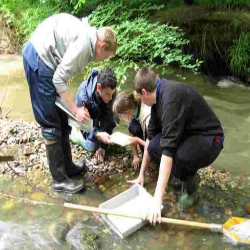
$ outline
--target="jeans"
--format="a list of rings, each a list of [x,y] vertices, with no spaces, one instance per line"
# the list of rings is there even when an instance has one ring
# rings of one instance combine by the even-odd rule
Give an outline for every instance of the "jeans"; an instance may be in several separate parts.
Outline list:
[[[99,147],[100,146],[98,141],[93,141],[89,140],[84,137],[84,133],[83,133],[79,130],[73,127],[70,135],[70,139],[72,142],[81,146],[86,150],[89,151],[96,151]]]
[[[27,80],[28,81],[31,100],[34,115],[37,122],[41,125],[41,129],[43,137],[48,140],[56,140],[62,137],[61,136],[69,134],[71,130],[70,126],[68,124],[68,119],[67,114],[58,108],[55,104],[56,96],[58,95],[52,81],[54,73],[54,71],[50,68],[42,61],[38,55],[36,55],[37,60],[35,71],[31,66],[24,56],[23,59],[24,68]],[[34,48],[31,48],[32,53],[35,54],[36,52]],[[28,46],[32,46],[30,43]]]

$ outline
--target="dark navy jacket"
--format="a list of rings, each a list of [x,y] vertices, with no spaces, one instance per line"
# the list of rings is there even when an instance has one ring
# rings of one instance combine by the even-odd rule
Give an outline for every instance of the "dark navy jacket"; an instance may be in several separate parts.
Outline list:
[[[162,150],[162,154],[168,156],[173,157],[179,145],[186,137],[194,135],[215,136],[223,136],[223,130],[220,122],[215,113],[205,100],[192,86],[165,79],[161,79],[160,83],[157,87],[156,105],[155,103],[151,109],[151,116],[148,127],[147,135],[149,140],[152,140],[157,134],[161,133],[162,137],[161,136],[160,146]]]
[[[77,107],[81,107],[81,106],[85,105],[90,113],[91,119],[93,119],[93,125],[94,129],[89,133],[85,132],[83,134],[86,140],[96,141],[96,133],[99,132],[104,131],[110,134],[116,125],[114,119],[112,108],[113,102],[115,98],[115,93],[113,96],[112,100],[107,104],[103,102],[102,98],[98,96],[95,92],[97,81],[98,70],[93,70],[90,74],[87,80],[81,83],[76,95],[76,103]],[[100,142],[100,147],[105,149],[106,145]]]

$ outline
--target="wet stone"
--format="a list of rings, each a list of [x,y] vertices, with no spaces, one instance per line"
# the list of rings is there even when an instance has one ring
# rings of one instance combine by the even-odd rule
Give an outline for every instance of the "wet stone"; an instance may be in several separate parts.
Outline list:
[[[96,158],[92,158],[94,159],[91,159],[91,163],[95,165],[99,162],[98,161]]]
[[[44,152],[46,149],[46,147],[44,143],[40,145],[42,146],[40,147]]]
[[[52,224],[49,228],[49,232],[51,235],[53,237],[60,241],[64,241],[66,240],[66,236],[70,229],[70,228],[69,224],[65,221],[61,221],[55,224]]]

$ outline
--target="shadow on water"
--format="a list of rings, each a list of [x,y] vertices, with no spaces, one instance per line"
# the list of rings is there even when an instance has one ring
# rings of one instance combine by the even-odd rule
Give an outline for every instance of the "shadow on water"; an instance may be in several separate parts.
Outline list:
[[[100,188],[101,192],[90,184],[86,193],[72,196],[60,196],[54,199],[35,193],[17,179],[13,181],[0,176],[0,189],[6,193],[33,200],[37,200],[55,204],[54,206],[44,205],[34,205],[15,199],[6,198],[0,195],[0,250],[15,249],[103,249],[108,250],[139,249],[182,249],[186,250],[195,249],[205,250],[216,249],[250,249],[245,246],[233,246],[223,241],[223,236],[215,233],[170,225],[158,225],[154,227],[148,225],[124,240],[122,240],[106,227],[97,215],[81,211],[65,209],[62,205],[65,200],[69,202],[87,205],[97,206],[104,201],[129,188],[126,180],[136,178],[138,173],[130,169],[104,183]],[[176,75],[180,74],[184,77],[182,81],[193,85],[201,92],[220,118],[226,135],[225,147],[221,155],[214,164],[217,169],[224,169],[239,175],[238,183],[250,173],[249,163],[250,153],[250,140],[249,131],[250,119],[249,98],[250,90],[236,86],[228,88],[220,88],[211,83],[210,79],[202,75],[194,75],[185,71],[177,70],[175,75],[169,75],[167,78],[177,80]],[[170,188],[165,198],[166,208],[163,215],[167,217],[191,220],[210,223],[224,223],[231,215],[249,217],[245,212],[244,204],[250,201],[250,182],[247,178],[245,191],[238,188],[234,190],[220,189],[214,181],[209,182],[199,192],[198,197],[199,203],[187,212],[179,211],[176,204],[181,192],[175,192]],[[0,78],[0,101],[5,89],[5,83],[9,75],[9,83],[3,107],[3,113],[12,108],[10,118],[19,118],[29,121],[33,120],[28,89],[22,70],[22,63],[20,57],[1,57]],[[148,177],[146,188],[152,194],[155,187],[156,179],[152,180]],[[78,84],[81,80],[81,76],[78,76],[70,87],[73,93],[77,91]],[[127,90],[131,90],[132,76],[123,87]],[[126,130],[124,124],[116,129]]]

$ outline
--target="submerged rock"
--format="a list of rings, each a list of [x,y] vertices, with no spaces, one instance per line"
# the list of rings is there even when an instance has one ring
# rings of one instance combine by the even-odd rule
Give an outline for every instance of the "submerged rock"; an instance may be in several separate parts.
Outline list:
[[[66,240],[66,236],[70,229],[70,227],[68,223],[64,221],[60,221],[57,223],[53,223],[55,224],[50,225],[49,230],[49,232],[52,238],[57,241],[64,241]]]
[[[92,228],[87,227],[85,224],[81,223],[77,223],[75,227],[72,228],[69,232],[66,237],[66,241],[71,244],[74,248],[76,250],[80,249],[83,250],[94,250],[101,249],[100,244],[97,228],[95,231],[95,228],[91,227]]]

